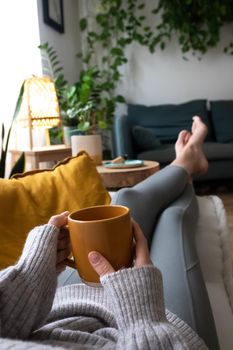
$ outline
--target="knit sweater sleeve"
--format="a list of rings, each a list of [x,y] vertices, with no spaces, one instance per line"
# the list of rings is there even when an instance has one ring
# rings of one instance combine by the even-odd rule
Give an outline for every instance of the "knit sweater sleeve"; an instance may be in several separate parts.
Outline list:
[[[15,265],[4,270],[0,271],[0,336],[4,338],[9,338],[26,339],[31,332],[42,324],[51,309],[56,287],[56,258],[58,230],[55,226],[47,224],[33,229],[29,234],[19,261]]]
[[[206,350],[207,348],[204,343],[191,328],[185,324],[182,331],[167,321],[164,304],[162,278],[160,271],[152,265],[139,268],[125,269],[112,274],[108,274],[100,279],[110,299],[110,304],[116,318],[119,331],[117,349],[137,350],[141,349],[145,350],[160,349],[191,349]]]

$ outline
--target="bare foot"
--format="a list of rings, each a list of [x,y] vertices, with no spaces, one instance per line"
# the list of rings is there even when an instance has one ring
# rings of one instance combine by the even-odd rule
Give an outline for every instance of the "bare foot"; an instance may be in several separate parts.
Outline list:
[[[180,153],[183,149],[185,145],[186,145],[191,135],[191,133],[190,132],[186,130],[182,130],[179,134],[175,145],[175,149],[176,155]]]
[[[195,116],[191,119],[193,119],[192,130],[192,142],[198,145],[198,143],[201,147],[207,135],[208,131],[208,129],[206,125],[204,124],[199,116]]]
[[[188,173],[191,181],[192,175],[201,173],[205,173],[208,169],[208,163],[202,148],[204,140],[207,134],[208,130],[207,126],[203,123],[200,117],[196,116],[193,119],[192,130],[192,134],[184,130],[184,131],[179,134],[177,142],[175,147],[176,153],[176,158],[172,164],[180,166],[184,168]]]

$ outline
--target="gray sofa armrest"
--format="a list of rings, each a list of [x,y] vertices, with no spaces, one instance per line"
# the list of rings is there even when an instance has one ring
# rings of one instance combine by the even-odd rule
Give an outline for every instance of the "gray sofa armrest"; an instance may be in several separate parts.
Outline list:
[[[131,131],[131,128],[126,115],[119,115],[121,116],[117,116],[114,120],[113,131],[114,154],[114,156],[121,156],[127,154],[130,159],[133,159],[135,156]]]

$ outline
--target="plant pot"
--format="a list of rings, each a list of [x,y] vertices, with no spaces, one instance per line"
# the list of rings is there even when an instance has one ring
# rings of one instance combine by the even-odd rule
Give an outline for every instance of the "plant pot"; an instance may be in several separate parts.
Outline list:
[[[77,155],[77,153],[83,150],[87,152],[89,155],[94,161],[96,165],[101,165],[102,163],[102,142],[101,135],[75,135],[71,136],[71,142],[72,154],[73,156]]]
[[[63,137],[65,145],[69,147],[71,146],[71,134],[72,136],[71,132],[77,129],[75,126],[63,126]]]

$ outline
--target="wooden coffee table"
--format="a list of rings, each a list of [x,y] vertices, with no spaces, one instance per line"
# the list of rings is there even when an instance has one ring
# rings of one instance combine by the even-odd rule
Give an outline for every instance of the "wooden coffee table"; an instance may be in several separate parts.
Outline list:
[[[155,173],[160,169],[160,163],[153,161],[144,161],[144,165],[139,167],[131,168],[122,168],[112,169],[104,167],[103,165],[97,166],[97,170],[102,177],[104,186],[108,189],[116,190],[125,187],[130,187],[135,185]]]

